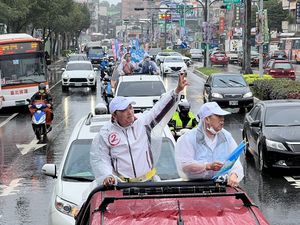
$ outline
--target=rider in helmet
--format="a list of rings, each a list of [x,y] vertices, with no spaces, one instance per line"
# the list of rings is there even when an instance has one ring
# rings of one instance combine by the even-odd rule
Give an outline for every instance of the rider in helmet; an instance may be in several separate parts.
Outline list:
[[[28,106],[32,116],[36,109],[32,107],[32,105],[39,102],[43,103],[47,105],[47,108],[42,109],[45,111],[46,115],[46,124],[49,128],[50,127],[53,119],[52,104],[52,98],[49,92],[47,91],[46,86],[44,83],[40,83],[38,87],[38,92],[37,92],[32,96],[30,100],[30,104]]]
[[[155,62],[153,61],[151,61],[151,59],[150,55],[146,54],[144,56],[144,60],[140,63],[141,69],[142,67],[141,72],[143,74],[159,74],[159,69]]]
[[[190,110],[190,103],[185,99],[183,99],[179,102],[177,110],[173,115],[172,119],[170,120],[168,124],[175,138],[176,138],[176,131],[178,131],[182,129],[192,129],[192,128],[197,126],[198,123],[194,115]]]

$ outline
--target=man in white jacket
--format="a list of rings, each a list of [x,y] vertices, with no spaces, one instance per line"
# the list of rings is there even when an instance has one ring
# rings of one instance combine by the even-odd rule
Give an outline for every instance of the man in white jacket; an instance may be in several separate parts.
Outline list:
[[[168,122],[177,107],[178,99],[178,95],[186,86],[187,82],[184,74],[179,75],[177,88],[171,91],[166,94],[155,104],[151,110],[135,115],[132,104],[135,104],[124,97],[115,97],[111,102],[109,106],[110,113],[112,114],[112,120],[103,126],[98,134],[93,141],[90,154],[90,161],[97,183],[105,185],[114,184],[119,180],[125,182],[141,182],[151,180],[154,176],[156,172],[153,162],[153,158],[150,140],[151,130],[164,119]],[[168,114],[170,118],[164,118]]]
[[[224,110],[222,110],[216,102],[209,102],[202,105],[198,114],[197,115],[200,120],[198,127],[194,128],[180,137],[177,141],[175,148],[175,156],[177,164],[177,168],[180,176],[185,179],[211,179],[219,171],[230,154],[237,146],[237,144],[230,133],[224,129],[224,116],[231,113]],[[228,173],[228,179],[227,181],[228,185],[235,187],[240,181],[244,176],[242,165],[239,158]]]

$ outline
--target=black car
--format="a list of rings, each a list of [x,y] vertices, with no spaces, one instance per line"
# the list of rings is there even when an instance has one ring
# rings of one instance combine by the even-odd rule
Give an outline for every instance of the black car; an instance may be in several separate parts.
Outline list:
[[[204,102],[209,102],[214,101],[218,103],[220,107],[227,108],[240,108],[244,109],[247,108],[248,112],[252,108],[254,104],[253,95],[249,87],[249,86],[245,80],[242,75],[238,74],[216,73],[218,74],[213,74],[209,76],[204,86],[204,90],[203,94]]]
[[[300,100],[270,100],[266,101],[259,101],[250,112],[245,115],[245,116],[242,134],[243,138],[248,142],[247,147],[246,156],[253,156],[258,168],[262,171],[268,168],[300,168]]]

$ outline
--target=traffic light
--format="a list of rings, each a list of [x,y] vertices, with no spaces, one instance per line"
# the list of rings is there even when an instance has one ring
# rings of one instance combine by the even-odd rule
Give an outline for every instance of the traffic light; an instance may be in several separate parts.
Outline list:
[[[223,9],[230,10],[231,9],[231,5],[229,4],[225,4],[227,5],[221,5],[220,8]]]

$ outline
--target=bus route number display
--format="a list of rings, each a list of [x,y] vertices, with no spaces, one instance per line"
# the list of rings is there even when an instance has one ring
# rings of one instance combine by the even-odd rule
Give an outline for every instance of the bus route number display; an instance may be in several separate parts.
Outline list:
[[[23,53],[28,53],[35,52],[39,51],[39,43],[37,42],[25,42],[21,43],[16,43],[4,44],[0,45],[0,55],[18,54]]]

